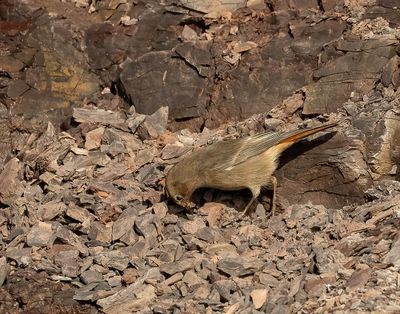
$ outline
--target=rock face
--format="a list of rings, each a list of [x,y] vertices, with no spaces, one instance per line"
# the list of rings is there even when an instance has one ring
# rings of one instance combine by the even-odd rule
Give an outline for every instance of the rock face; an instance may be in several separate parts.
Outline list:
[[[377,6],[362,6],[341,2],[294,1],[272,2],[267,6],[259,1],[233,1],[230,5],[217,1],[195,2],[181,2],[179,6],[160,5],[158,1],[127,3],[106,1],[98,4],[82,4],[83,10],[66,3],[63,7],[43,0],[37,4],[7,1],[1,13],[4,23],[4,53],[0,57],[1,69],[7,74],[3,80],[7,107],[13,107],[11,112],[29,117],[42,113],[58,124],[66,120],[71,108],[78,105],[85,97],[94,98],[99,94],[101,84],[120,94],[140,114],[151,114],[163,106],[168,106],[173,129],[189,126],[197,130],[204,126],[215,127],[226,121],[246,118],[255,113],[267,112],[298,90],[302,90],[305,100],[302,114],[309,115],[329,113],[341,108],[349,97],[358,97],[371,91],[381,77],[386,87],[391,83],[398,87],[396,49],[398,42],[395,26],[399,22],[392,5],[384,2]],[[19,47],[13,47],[12,40],[24,43]],[[37,11],[42,1],[47,10]],[[70,14],[70,19],[63,18],[65,11]],[[371,19],[378,11],[382,15]],[[17,12],[27,12],[24,17]]]
[[[396,1],[282,1],[232,0],[173,1],[0,0],[0,240],[0,312],[113,313],[138,312],[154,313],[319,312],[354,311],[399,312],[398,270],[399,264],[400,143],[399,62],[400,16]],[[331,121],[339,121],[338,128],[297,143],[282,155],[277,172],[277,215],[270,216],[271,191],[264,189],[247,217],[238,218],[250,197],[247,191],[218,191],[200,188],[193,197],[198,207],[191,213],[169,202],[163,188],[166,172],[189,152],[221,140],[262,132],[285,131]]]
[[[154,113],[161,106],[169,106],[170,118],[179,119],[199,117],[204,114],[207,102],[207,80],[201,77],[198,72],[194,68],[187,66],[185,60],[180,60],[177,56],[173,57],[169,51],[162,51],[158,52],[150,52],[127,64],[125,64],[120,77],[122,86],[126,92],[128,97],[139,113],[150,114]]]

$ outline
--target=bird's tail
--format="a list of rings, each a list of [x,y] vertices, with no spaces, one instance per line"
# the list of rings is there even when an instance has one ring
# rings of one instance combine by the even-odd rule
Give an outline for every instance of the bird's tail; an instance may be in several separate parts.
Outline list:
[[[285,133],[286,136],[279,141],[278,146],[282,146],[286,148],[290,146],[296,142],[304,138],[319,132],[335,126],[339,123],[335,122],[334,122],[332,123],[326,124],[321,126],[305,129],[300,130],[296,130],[289,132]]]

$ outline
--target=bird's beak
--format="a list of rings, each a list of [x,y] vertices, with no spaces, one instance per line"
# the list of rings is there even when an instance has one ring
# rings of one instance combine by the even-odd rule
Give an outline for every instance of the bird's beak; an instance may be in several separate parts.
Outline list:
[[[190,201],[186,202],[186,208],[188,209],[192,209],[196,207],[196,204],[193,202]]]

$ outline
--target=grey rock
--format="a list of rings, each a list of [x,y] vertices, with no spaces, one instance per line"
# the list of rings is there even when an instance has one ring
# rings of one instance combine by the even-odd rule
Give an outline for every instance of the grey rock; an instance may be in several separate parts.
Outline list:
[[[119,250],[113,250],[111,251],[103,252],[95,256],[94,257],[95,262],[105,267],[115,269],[122,271],[128,267],[129,260],[128,256],[123,253]]]
[[[103,136],[103,144],[107,145],[105,144],[111,145],[114,141],[121,142],[125,145],[124,146],[128,152],[137,152],[142,145],[142,143],[138,138],[138,137],[130,133],[126,132],[113,128],[106,128],[106,129]]]
[[[161,285],[168,286],[172,285],[182,280],[183,276],[183,274],[181,273],[176,273],[167,279],[162,282]]]
[[[134,113],[132,116],[129,116],[126,122],[132,133],[135,133],[138,128],[141,124],[146,118],[146,116],[147,115]]]
[[[384,40],[350,41],[341,40],[336,43],[336,49],[347,52],[346,54],[336,59],[332,62],[328,62],[319,69],[314,72],[314,77],[320,80],[317,83],[308,85],[303,89],[306,94],[303,110],[304,114],[317,114],[335,112],[348,98],[351,92],[355,91],[363,94],[370,90],[379,78],[384,67],[395,54],[395,49],[396,41],[389,39]],[[335,104],[329,101],[331,95],[335,95],[336,100]],[[321,101],[320,95],[327,95],[326,101]]]
[[[0,257],[0,287],[2,286],[6,279],[9,272],[9,267],[7,263],[6,258],[7,257],[4,256]]]
[[[191,149],[190,147],[186,147],[182,145],[172,144],[168,144],[162,149],[161,154],[161,158],[165,160],[171,159],[179,157],[183,155]]]
[[[184,7],[196,11],[209,14],[211,16],[218,17],[221,11],[233,12],[238,9],[246,5],[246,1],[242,0],[235,0],[227,2],[204,1],[196,1],[180,0],[179,3]]]
[[[44,221],[50,221],[57,217],[62,215],[65,211],[66,210],[66,206],[63,202],[55,201],[50,201],[50,202],[43,204],[39,205],[38,208],[38,216]]]
[[[58,189],[62,182],[62,178],[55,174],[48,171],[45,172],[39,176],[39,179],[43,182],[47,184],[49,189],[53,191],[59,190]]]
[[[35,263],[35,268],[39,271],[43,271],[50,275],[64,277],[59,275],[62,272],[60,267],[54,264],[53,262],[46,258],[42,258],[38,263]],[[69,278],[68,276],[69,280],[71,280],[70,276]]]
[[[95,291],[92,290],[97,287],[99,283],[95,282],[88,284],[75,291],[74,297],[74,300],[86,301],[90,301],[93,300],[95,292]]]
[[[136,311],[145,307],[149,306],[150,302],[152,302],[156,296],[154,286],[148,284],[144,284],[144,281],[152,277],[153,271],[154,270],[150,269],[144,274],[144,276],[127,287],[108,297],[98,300],[97,304],[102,307],[102,308],[105,313],[119,313],[128,311]]]
[[[54,228],[55,229],[51,223],[43,222],[39,221],[38,223],[33,226],[32,227],[29,232],[28,232],[26,241],[28,246],[33,247],[31,246],[44,247],[51,247],[56,237]]]
[[[261,273],[258,275],[260,283],[264,285],[265,286],[273,287],[277,287],[278,286],[280,282],[276,278],[269,274],[265,273]]]
[[[365,196],[370,200],[377,200],[382,199],[389,196],[395,196],[400,194],[400,182],[395,180],[385,179],[379,182],[372,187],[365,191]]]
[[[90,63],[92,67],[99,70],[105,68],[112,69],[112,66],[123,61],[123,56],[121,55],[121,51],[126,51],[129,47],[130,42],[128,38],[132,38],[129,33],[115,31],[116,26],[114,26],[110,23],[97,23],[90,25],[87,31],[86,39],[87,51]],[[108,15],[110,11],[107,7]]]
[[[242,276],[246,275],[253,274],[259,270],[264,264],[262,260],[255,261],[251,259],[243,257],[226,257],[219,260],[217,264],[217,268],[221,271],[233,277]]]
[[[147,116],[143,122],[139,125],[138,130],[138,135],[142,140],[152,138],[156,138],[165,132],[168,119],[168,105],[160,108],[152,114]]]
[[[112,287],[121,287],[122,281],[122,277],[120,276],[114,276],[116,275],[112,276],[106,279],[107,283]]]
[[[30,87],[22,80],[15,80],[17,81],[13,81],[8,87],[7,92],[7,96],[13,99],[15,99],[18,97],[19,97],[25,93]]]
[[[86,139],[84,146],[86,150],[93,150],[99,148],[101,144],[103,135],[105,130],[104,127],[100,127],[86,133],[85,139]]]
[[[0,201],[5,204],[10,204],[17,198],[22,195],[24,189],[23,184],[19,179],[20,173],[22,169],[21,166],[22,166],[17,158],[13,158],[7,162],[0,174]]]
[[[136,157],[135,164],[137,168],[139,168],[146,164],[147,164],[153,161],[156,151],[153,149],[149,149],[145,148],[141,150],[140,150],[137,155]]]
[[[150,248],[147,239],[139,239],[138,241],[129,247],[128,246],[127,254],[128,254],[132,257],[137,257],[144,258],[147,254]]]
[[[120,126],[124,124],[126,120],[124,115],[122,113],[116,112],[107,111],[102,109],[98,109],[92,108],[94,109],[82,108],[74,108],[73,117],[77,122],[82,123],[99,123],[105,125]]]
[[[115,241],[119,239],[125,235],[128,231],[132,229],[137,215],[138,211],[136,208],[132,207],[125,209],[114,223],[113,225],[112,232],[112,240]]]
[[[195,271],[189,270],[190,271],[186,271],[184,277],[183,275],[182,281],[184,282],[190,287],[197,285],[203,284],[205,283],[204,280],[197,275]]]
[[[215,238],[215,234],[213,230],[211,228],[207,227],[202,227],[204,228],[199,229],[195,234],[196,237],[211,244],[212,243],[214,242]]]
[[[173,275],[180,272],[184,272],[190,269],[193,269],[195,265],[195,260],[190,258],[185,259],[174,262],[161,264],[160,269],[160,273],[165,273],[169,275]]]
[[[30,248],[15,248],[11,247],[6,250],[6,257],[15,261],[16,261],[18,266],[28,266],[31,262],[31,257],[32,249]]]
[[[8,55],[0,55],[0,68],[2,71],[11,72],[18,72],[22,70],[25,66],[23,62],[20,61],[12,56]]]
[[[152,214],[148,214],[146,215],[137,217],[135,220],[135,224],[134,225],[135,231],[145,238],[154,238],[158,236],[161,232],[160,228],[160,221],[156,215]]]
[[[80,274],[80,276],[81,280],[87,285],[91,283],[94,283],[102,281],[103,277],[101,274],[95,271],[91,270],[87,270]]]
[[[87,256],[89,254],[89,250],[88,249],[84,243],[81,237],[80,237],[65,227],[61,225],[57,227],[56,232],[56,237],[60,240],[77,248],[79,251],[83,256]]]
[[[157,182],[161,180],[164,175],[163,174],[157,167],[157,165],[153,164],[149,164],[144,166],[140,169],[138,174],[136,178],[140,182],[146,185],[147,186],[154,186],[158,183]]]
[[[389,87],[391,83],[392,84],[394,88],[398,88],[400,84],[400,71],[399,73],[400,60],[399,56],[395,55],[397,56],[392,57],[388,63],[387,63],[383,69],[381,79],[382,83],[385,87]]]
[[[73,219],[82,223],[88,220],[93,219],[94,219],[93,215],[90,214],[89,211],[82,207],[76,206],[75,204],[71,204],[71,205],[67,207],[65,212],[67,216]]]
[[[161,106],[168,106],[172,118],[181,118],[198,117],[204,109],[207,100],[205,91],[207,84],[206,80],[202,78],[198,75],[197,71],[190,67],[182,60],[172,58],[172,53],[169,51],[153,51],[145,54],[129,64],[124,68],[121,74],[121,81],[128,95],[134,103],[138,113],[147,114],[152,114],[158,110]],[[192,101],[196,98],[196,104]],[[180,86],[179,90],[175,86]],[[146,90],[145,94],[142,90]]]
[[[183,58],[183,59],[194,67],[195,67],[199,74],[203,77],[208,77],[212,73],[211,68],[212,58],[211,60],[210,43],[208,42],[199,42],[195,44],[189,43],[188,42],[177,46],[175,48],[176,53]]]
[[[109,145],[102,145],[100,150],[114,157],[120,154],[123,154],[128,153],[128,152],[123,143],[123,142],[118,141],[114,141]]]
[[[389,252],[385,257],[383,261],[384,261],[384,263],[392,264],[395,266],[400,266],[400,239],[398,238],[397,240],[393,242],[391,248]]]
[[[226,302],[230,300],[231,298],[231,293],[235,291],[237,288],[236,289],[236,284],[231,280],[220,280],[213,283],[213,287],[217,290],[220,296],[221,300],[221,302]]]
[[[93,221],[90,225],[88,236],[90,240],[99,242],[103,245],[108,245],[111,243],[112,239],[112,225],[108,224],[109,225],[105,225],[97,221]]]
[[[55,261],[56,265],[60,267],[63,275],[69,277],[74,278],[78,276],[79,272],[80,266],[78,262],[79,258],[79,251],[75,249],[69,250],[61,251],[57,253],[55,257]]]

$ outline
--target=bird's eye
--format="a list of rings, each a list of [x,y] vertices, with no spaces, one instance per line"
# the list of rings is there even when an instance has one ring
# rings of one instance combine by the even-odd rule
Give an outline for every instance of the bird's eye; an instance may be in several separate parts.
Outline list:
[[[177,201],[182,201],[183,199],[184,198],[180,195],[176,195],[175,198]]]

